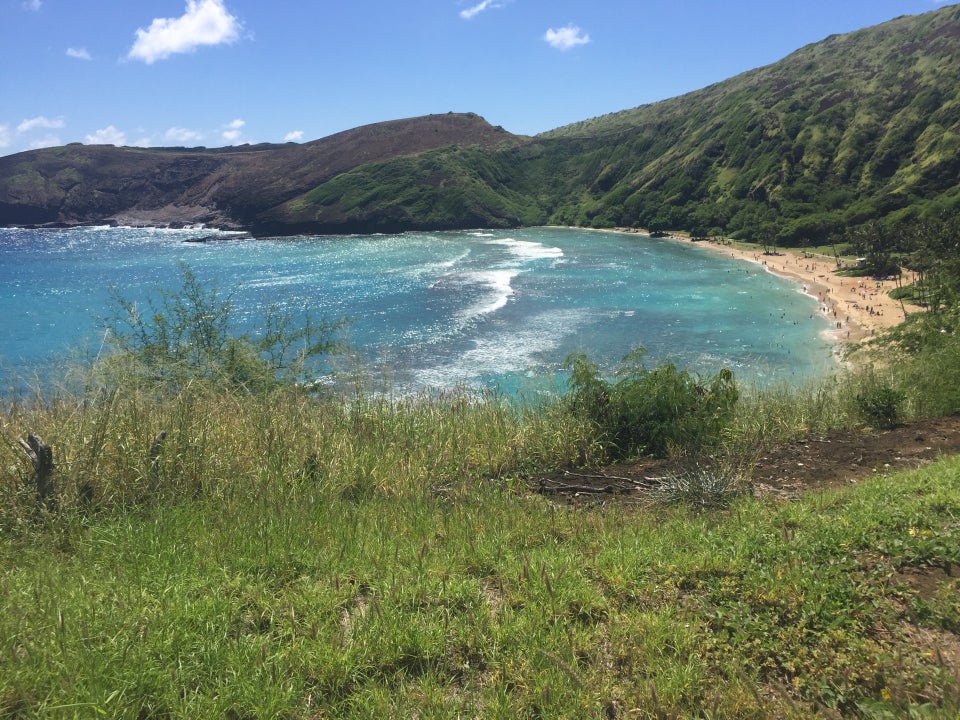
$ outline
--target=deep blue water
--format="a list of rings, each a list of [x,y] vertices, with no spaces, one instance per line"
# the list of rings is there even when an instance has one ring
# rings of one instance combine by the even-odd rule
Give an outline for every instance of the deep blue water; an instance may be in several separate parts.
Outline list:
[[[817,301],[800,293],[797,286],[755,267],[691,245],[633,235],[550,228],[496,231],[418,233],[384,236],[308,237],[271,240],[233,239],[202,243],[184,242],[211,233],[203,230],[79,228],[63,231],[0,229],[0,359],[6,387],[13,376],[45,371],[51,359],[84,344],[95,353],[104,336],[98,320],[107,314],[111,287],[128,299],[141,301],[159,289],[179,287],[182,261],[201,279],[231,293],[238,312],[249,328],[255,328],[264,303],[278,302],[297,312],[307,308],[315,317],[352,318],[346,337],[355,355],[338,361],[340,371],[368,373],[404,390],[461,386],[523,389],[562,375],[563,359],[572,352],[584,352],[602,367],[609,368],[639,343],[649,350],[651,364],[664,358],[705,373],[729,366],[739,377],[762,383],[799,380],[833,369],[832,345],[821,336],[829,323],[817,314]]]

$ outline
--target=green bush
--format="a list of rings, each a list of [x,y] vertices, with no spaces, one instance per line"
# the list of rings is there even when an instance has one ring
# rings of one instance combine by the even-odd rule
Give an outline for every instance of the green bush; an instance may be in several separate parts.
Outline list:
[[[566,360],[572,374],[568,382],[571,391],[565,400],[570,411],[593,422],[614,458],[623,458],[638,454],[649,454],[663,458],[673,450],[696,451],[717,442],[732,413],[739,396],[732,372],[726,368],[707,379],[678,368],[671,362],[661,362],[651,371],[644,366],[645,348],[638,347],[622,359],[614,383],[600,377],[597,367],[582,354],[572,355]]]
[[[960,309],[949,308],[940,312],[913,312],[906,322],[892,329],[879,339],[876,353],[880,365],[896,370],[885,383],[904,392],[903,405],[904,415],[908,417],[925,417],[960,414],[960,386],[955,379],[960,376],[960,333],[956,332],[960,324]]]
[[[266,305],[257,337],[238,331],[232,299],[215,288],[205,288],[186,265],[181,265],[182,285],[178,290],[160,290],[157,297],[148,299],[145,309],[115,293],[113,313],[103,320],[113,351],[104,366],[117,382],[128,383],[137,379],[178,390],[189,383],[201,381],[217,386],[256,392],[272,388],[280,383],[310,381],[308,360],[341,349],[335,335],[346,322],[316,322],[308,316],[302,323],[275,305]]]
[[[900,423],[900,409],[905,397],[903,393],[885,384],[880,384],[865,388],[857,394],[856,401],[858,409],[865,420],[878,429],[892,429]]]

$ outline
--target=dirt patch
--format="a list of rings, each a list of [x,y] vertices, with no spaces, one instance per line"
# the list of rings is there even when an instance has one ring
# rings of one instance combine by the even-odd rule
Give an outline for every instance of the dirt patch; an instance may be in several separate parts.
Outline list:
[[[846,485],[876,473],[913,469],[942,457],[960,452],[960,415],[919,420],[890,430],[837,430],[773,448],[758,458],[752,467],[746,469],[756,494],[772,494],[788,499],[808,490]],[[676,465],[666,460],[645,459],[636,462],[612,465],[596,470],[562,470],[536,478],[531,484],[538,492],[578,499],[609,496],[627,499],[636,498],[658,485],[658,480],[672,471]]]

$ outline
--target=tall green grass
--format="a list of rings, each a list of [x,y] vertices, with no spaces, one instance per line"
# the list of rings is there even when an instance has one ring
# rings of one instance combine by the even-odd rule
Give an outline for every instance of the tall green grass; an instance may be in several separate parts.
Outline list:
[[[0,718],[616,717],[955,717],[960,710],[960,683],[949,651],[960,627],[955,568],[960,562],[960,464],[952,459],[915,473],[879,477],[846,492],[819,491],[790,504],[738,494],[717,505],[569,506],[529,493],[526,480],[550,469],[598,464],[610,459],[609,443],[594,424],[561,401],[528,405],[458,393],[401,400],[359,392],[345,397],[282,384],[252,394],[246,386],[192,379],[174,390],[139,383],[103,385],[93,373],[79,388],[6,403],[0,422]],[[882,357],[805,388],[742,389],[708,452],[743,465],[774,443],[838,427],[866,424],[857,397],[883,386],[902,393],[901,420],[943,407],[943,389],[959,361],[954,339],[892,363]],[[40,507],[30,489],[30,465],[16,442],[32,431],[54,448],[56,498]]]
[[[281,486],[312,485],[334,495],[364,496],[457,492],[481,482],[502,479],[552,467],[589,463],[596,443],[587,427],[555,406],[519,406],[492,396],[479,399],[468,394],[395,400],[378,397],[319,397],[292,386],[254,395],[193,382],[176,393],[158,395],[135,389],[96,392],[81,398],[68,395],[9,406],[3,420],[5,473],[0,516],[8,527],[30,498],[17,489],[27,483],[26,470],[14,436],[34,431],[54,448],[58,471],[58,501],[60,509],[76,508],[82,487],[91,488],[96,508],[129,507],[141,504],[198,497],[250,496]],[[165,432],[158,454],[153,453],[155,437]]]
[[[875,479],[854,491],[819,493],[786,506],[741,496],[727,510],[693,514],[682,507],[641,512],[626,506],[587,509],[555,504],[501,482],[410,485],[405,492],[375,487],[360,496],[341,485],[295,475],[237,478],[220,492],[94,515],[74,524],[33,516],[30,531],[6,532],[0,551],[0,716],[15,717],[770,717],[901,716],[913,708],[924,717],[949,717],[960,709],[957,683],[932,644],[916,645],[907,630],[945,638],[958,627],[957,582],[946,575],[934,597],[910,590],[899,574],[960,564],[960,465],[952,460],[922,472]]]

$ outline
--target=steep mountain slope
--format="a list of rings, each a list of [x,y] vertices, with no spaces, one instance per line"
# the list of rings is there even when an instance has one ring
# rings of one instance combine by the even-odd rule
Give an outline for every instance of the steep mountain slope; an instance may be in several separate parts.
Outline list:
[[[578,123],[532,138],[514,136],[474,115],[439,115],[372,125],[301,145],[185,150],[68,146],[0,158],[0,224],[121,222],[142,223],[202,222],[247,228],[258,234],[389,231],[555,223],[607,227],[673,228],[799,243],[880,218],[907,219],[960,209],[960,5],[924,13],[809,45],[779,62],[677,98]]]
[[[539,137],[549,158],[547,173],[568,178],[552,218],[562,222],[699,228],[799,240],[878,217],[960,208],[960,5],[920,16],[899,18],[883,25],[809,45],[777,63],[678,98],[565,127]]]

